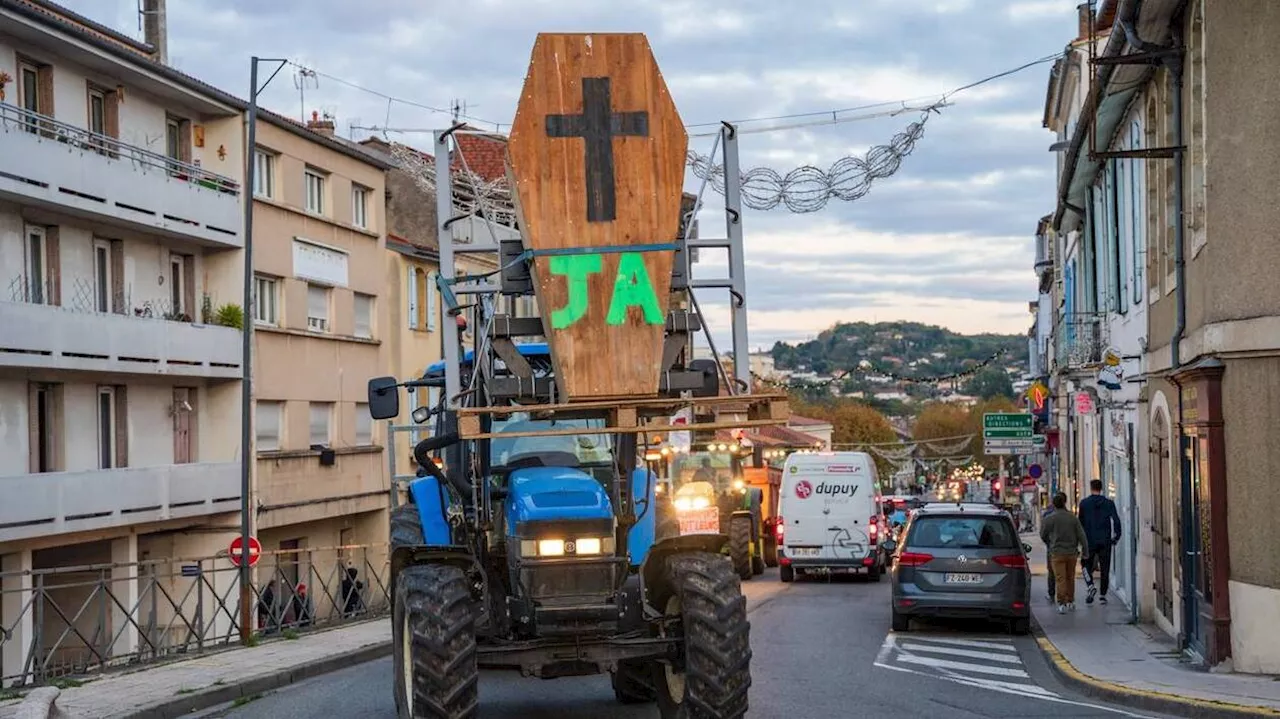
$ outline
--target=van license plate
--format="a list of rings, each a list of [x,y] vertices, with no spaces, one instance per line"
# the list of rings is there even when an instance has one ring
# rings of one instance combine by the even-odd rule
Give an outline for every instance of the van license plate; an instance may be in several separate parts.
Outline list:
[[[978,584],[982,583],[982,575],[974,573],[948,573],[944,575],[944,582],[948,584]]]
[[[818,557],[820,552],[820,547],[787,547],[786,550],[788,554],[794,557]]]

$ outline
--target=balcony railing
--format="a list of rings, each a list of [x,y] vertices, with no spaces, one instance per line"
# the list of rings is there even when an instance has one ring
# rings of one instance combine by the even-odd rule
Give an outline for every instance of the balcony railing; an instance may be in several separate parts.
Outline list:
[[[240,247],[240,183],[189,162],[185,162],[6,103],[0,103],[0,194],[26,201],[116,218],[143,231],[159,230],[180,237],[192,237],[225,246]]]
[[[93,152],[114,159],[123,159],[137,166],[164,170],[171,176],[205,188],[237,196],[240,191],[240,184],[229,178],[205,170],[198,166],[121,142],[117,139],[68,124],[12,104],[0,102],[0,130],[7,131],[20,130],[62,143],[69,146]]]
[[[23,275],[14,276],[0,291],[0,367],[13,367],[174,375],[238,380],[242,376],[239,344],[240,328],[213,324],[220,318],[209,301],[199,308],[175,307],[169,298],[135,298],[128,289],[112,288],[103,293],[92,279],[63,274],[57,282],[31,282]]]
[[[1055,325],[1054,338],[1056,364],[1061,368],[1070,369],[1077,369],[1100,363],[1102,353],[1106,347],[1108,339],[1108,326],[1102,313],[1071,313],[1059,317]]]

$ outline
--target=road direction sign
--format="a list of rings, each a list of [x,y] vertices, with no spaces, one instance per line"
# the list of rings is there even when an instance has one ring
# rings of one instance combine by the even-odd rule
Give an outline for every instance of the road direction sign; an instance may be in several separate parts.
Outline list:
[[[242,537],[237,536],[231,543],[228,551],[232,562],[238,567],[242,565],[243,546]],[[258,563],[262,549],[260,542],[256,537],[249,536],[248,563],[251,568]]]
[[[984,413],[983,418],[983,439],[1029,439],[1034,435],[1033,424],[1033,415],[1026,413]]]

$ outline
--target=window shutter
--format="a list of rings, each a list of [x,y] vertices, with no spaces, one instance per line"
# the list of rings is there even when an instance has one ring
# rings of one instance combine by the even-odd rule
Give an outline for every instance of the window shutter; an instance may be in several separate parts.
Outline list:
[[[29,473],[37,473],[41,471],[39,464],[39,446],[41,441],[38,409],[39,403],[39,387],[34,383],[29,383],[28,388],[28,400],[27,409],[29,440],[28,450],[29,466]]]
[[[112,311],[117,314],[128,314],[128,299],[125,294],[124,251],[122,240],[110,240],[110,256],[112,288]]]
[[[46,301],[49,305],[62,306],[61,283],[60,250],[60,226],[51,226],[46,229],[45,241],[46,265],[47,278],[40,278],[44,280],[47,293]]]
[[[128,460],[128,393],[127,386],[120,385],[115,387],[115,436],[116,444],[115,451],[117,468],[129,467]]]
[[[435,282],[438,273],[432,272],[427,275],[426,297],[427,313],[427,329],[435,332],[437,323],[437,307],[438,289]]]
[[[413,329],[418,329],[417,288],[417,279],[416,270],[411,264],[407,271],[408,320],[408,328]]]

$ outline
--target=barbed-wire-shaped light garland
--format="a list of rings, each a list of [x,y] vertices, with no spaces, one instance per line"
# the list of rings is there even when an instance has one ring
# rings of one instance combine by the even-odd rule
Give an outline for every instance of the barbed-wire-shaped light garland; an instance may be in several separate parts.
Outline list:
[[[514,225],[516,220],[513,202],[505,179],[487,180],[469,169],[455,166],[451,171],[454,205],[457,212],[462,215],[477,214],[487,214],[489,219],[499,224]],[[401,168],[412,176],[416,183],[426,191],[434,193],[436,189],[434,158],[400,143],[390,143],[391,155]]]
[[[923,135],[926,122],[932,113],[937,112],[939,105],[927,107],[918,120],[893,137],[889,144],[872,147],[864,157],[845,157],[838,160],[825,171],[812,165],[799,166],[783,175],[771,168],[757,167],[741,173],[742,204],[757,210],[772,210],[780,205],[797,214],[821,211],[832,197],[849,203],[868,194],[874,181],[889,177],[897,172],[903,159],[910,154]],[[725,188],[723,165],[713,164],[710,157],[689,149],[686,162],[696,177],[708,181],[716,191],[723,195]]]

